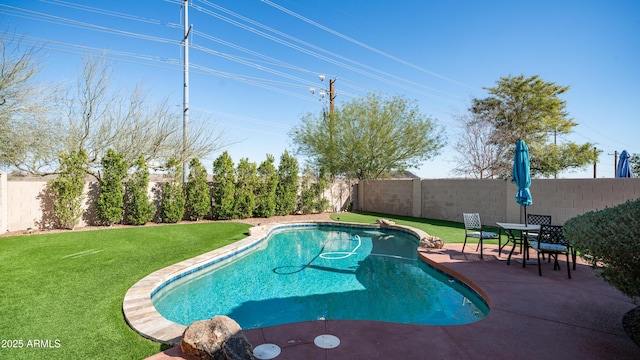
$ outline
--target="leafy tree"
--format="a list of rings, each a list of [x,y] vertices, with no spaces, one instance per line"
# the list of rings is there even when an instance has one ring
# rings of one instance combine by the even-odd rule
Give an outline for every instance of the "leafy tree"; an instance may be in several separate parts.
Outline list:
[[[143,225],[147,222],[152,220],[155,213],[155,206],[150,202],[148,193],[149,177],[149,172],[144,157],[140,156],[134,164],[134,171],[127,182],[125,193],[125,217],[128,224],[137,225]]]
[[[272,155],[268,154],[266,160],[259,165],[258,170],[258,184],[256,190],[256,201],[257,203],[255,211],[255,217],[264,217],[266,218],[275,215],[276,207],[276,190],[278,183],[278,174],[274,164],[275,159]]]
[[[235,190],[235,178],[234,163],[229,155],[226,151],[214,160],[213,167],[214,184],[213,189],[213,216],[217,219],[232,219],[234,216]]]
[[[193,158],[190,163],[190,171],[186,185],[186,203],[185,205],[186,211],[190,219],[196,221],[205,217],[209,213],[211,208],[210,189],[207,180],[207,173],[205,168],[197,158]]]
[[[377,94],[370,94],[366,97],[354,100],[331,113],[328,119],[322,115],[308,114],[302,118],[302,123],[294,128],[290,134],[294,143],[297,147],[297,153],[308,157],[316,168],[335,175],[343,175],[349,178],[366,179],[374,179],[382,177],[394,170],[400,171],[419,166],[424,161],[438,154],[444,143],[442,132],[436,126],[432,119],[419,111],[418,106],[399,96],[387,97]]]
[[[328,199],[324,198],[324,190],[327,188],[328,184],[326,177],[321,174],[317,177],[310,168],[305,168],[304,175],[302,181],[300,199],[298,206],[299,211],[304,214],[314,213],[326,211],[329,205]]]
[[[77,224],[79,219],[82,214],[82,206],[84,185],[85,181],[87,156],[85,150],[81,149],[67,154],[60,155],[60,164],[59,175],[48,183],[48,187],[53,194],[54,200],[54,211],[58,219],[60,227],[67,229],[73,229]]]
[[[531,170],[532,174],[546,177],[555,176],[562,171],[583,168],[594,162],[593,144],[589,143],[581,145],[569,142],[557,144],[557,136],[568,134],[577,123],[568,117],[566,110],[566,102],[559,97],[570,89],[551,82],[545,82],[537,75],[529,77],[521,75],[514,77],[510,76],[501,78],[495,87],[484,88],[489,92],[489,97],[482,99],[474,99],[470,110],[473,114],[490,120],[494,128],[490,142],[500,146],[501,152],[495,166],[498,170],[498,176],[508,177],[511,172],[513,153],[516,141],[520,139],[525,140],[530,152]]]
[[[284,216],[285,215],[293,214],[296,210],[298,186],[298,175],[299,169],[297,160],[286,151],[281,156],[278,169],[278,183],[276,187],[276,215]]]
[[[163,186],[161,202],[161,216],[162,222],[169,223],[176,223],[183,219],[185,211],[185,198],[182,185],[182,168],[181,164],[178,160],[171,158],[166,165],[167,173],[165,176],[168,180]]]
[[[252,162],[249,162],[248,158],[242,158],[239,162],[236,173],[236,194],[234,206],[234,212],[237,218],[248,218],[252,217],[256,206],[255,195],[255,190],[257,183],[257,171],[256,164]]]
[[[127,175],[128,166],[122,154],[117,153],[111,149],[109,149],[106,156],[103,157],[101,161],[103,172],[100,183],[100,193],[96,205],[98,216],[100,220],[108,225],[121,222],[123,217],[124,205],[124,186],[123,182]]]

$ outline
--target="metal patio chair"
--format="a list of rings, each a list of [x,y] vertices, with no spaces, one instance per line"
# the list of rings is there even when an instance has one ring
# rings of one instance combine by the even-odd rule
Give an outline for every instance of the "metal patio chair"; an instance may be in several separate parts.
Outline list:
[[[541,269],[541,263],[540,259],[541,255],[546,254],[554,259],[554,270],[560,269],[560,265],[558,261],[558,255],[565,254],[568,274],[568,278],[571,279],[571,264],[569,256],[573,254],[572,248],[564,236],[563,231],[563,226],[557,225],[550,225],[542,224],[540,227],[540,231],[537,237],[528,237],[529,247],[537,252],[537,259],[539,271],[539,276],[542,276]]]
[[[494,232],[483,231],[483,228],[481,224],[480,215],[477,213],[463,213],[464,224],[465,228],[465,237],[463,246],[462,251],[463,252],[466,245],[467,239],[469,237],[478,239],[478,243],[476,251],[480,248],[480,258],[483,259],[483,239],[498,239],[498,234]]]

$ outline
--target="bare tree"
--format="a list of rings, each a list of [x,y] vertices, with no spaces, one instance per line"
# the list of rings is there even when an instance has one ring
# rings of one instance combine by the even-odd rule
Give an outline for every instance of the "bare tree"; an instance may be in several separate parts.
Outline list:
[[[37,83],[36,78],[42,69],[38,56],[39,46],[25,45],[20,38],[9,32],[3,32],[0,39],[0,166],[11,166],[25,172],[36,173],[56,162],[61,149],[60,133],[52,130],[60,128],[61,124],[51,116],[56,100],[62,92],[59,86],[52,84]]]
[[[492,178],[500,174],[500,161],[503,150],[502,146],[495,142],[492,137],[495,136],[492,122],[482,116],[487,116],[487,113],[481,115],[470,112],[461,115],[453,116],[460,126],[461,130],[459,135],[455,144],[455,150],[459,153],[456,157],[456,167],[452,170],[452,174],[466,176],[481,179]]]
[[[222,131],[208,132],[204,122],[191,119],[186,153],[183,148],[181,112],[172,107],[169,97],[153,103],[142,85],[138,85],[130,92],[119,86],[114,92],[112,88],[109,69],[104,59],[85,58],[82,75],[77,83],[75,96],[69,96],[68,103],[69,132],[65,144],[68,149],[85,148],[89,156],[89,172],[99,178],[100,158],[110,149],[122,154],[128,163],[133,164],[141,155],[152,168],[162,168],[171,157],[181,162],[192,158],[203,157],[227,145]]]

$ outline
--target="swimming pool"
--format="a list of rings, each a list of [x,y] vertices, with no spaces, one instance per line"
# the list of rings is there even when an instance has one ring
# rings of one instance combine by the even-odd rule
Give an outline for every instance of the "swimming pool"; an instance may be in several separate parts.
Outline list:
[[[238,322],[243,330],[311,320],[369,320],[432,325],[455,325],[478,321],[488,314],[489,308],[479,295],[462,283],[425,264],[417,256],[418,239],[407,232],[396,230],[343,226],[306,224],[279,228],[250,249],[189,275],[168,281],[154,291],[151,300],[159,313],[168,320],[184,325],[218,315],[226,315]]]

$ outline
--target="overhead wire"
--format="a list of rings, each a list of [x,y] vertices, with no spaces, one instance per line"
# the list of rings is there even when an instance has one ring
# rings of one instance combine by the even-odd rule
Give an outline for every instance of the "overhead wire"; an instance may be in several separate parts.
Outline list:
[[[84,22],[12,6],[0,4],[6,8],[8,12],[16,16],[57,24],[85,29],[105,32],[113,34],[132,37],[144,40],[148,40],[175,45],[179,45],[180,41],[126,31]],[[60,0],[44,0],[49,3],[120,18],[176,28],[179,25],[158,20],[72,3]],[[196,68],[204,73],[230,78],[299,98],[309,101],[310,97],[304,97],[299,94],[285,91],[273,86],[265,85],[263,79],[250,79],[244,76],[216,71],[206,67],[199,66]],[[75,48],[85,50],[104,52],[116,57],[126,57],[172,65],[178,65],[178,61],[174,59],[168,60],[161,57],[115,51],[76,45]],[[238,56],[212,51],[218,55],[237,61],[243,62],[248,65],[307,85],[311,84],[308,80],[290,75],[282,72],[274,71],[255,63],[255,59],[243,59]],[[272,65],[288,67],[297,71],[317,73],[253,51],[246,49],[249,54],[271,61]],[[214,38],[203,32],[197,32],[198,36],[215,41],[220,39]],[[218,41],[237,50],[244,49],[230,42]],[[211,53],[211,49],[201,46],[194,46],[199,50]],[[357,96],[341,90],[339,94],[349,97],[357,97]],[[78,54],[78,51],[56,48],[55,50]],[[69,46],[74,44],[55,42],[59,45]],[[127,61],[133,63],[140,62]]]
[[[471,86],[426,69],[378,49],[354,39],[330,28],[318,23],[292,11],[269,0],[261,0],[263,3],[301,20],[313,26],[330,33],[354,44],[359,46],[395,61],[420,71],[458,85],[472,89],[474,88]]]
[[[201,3],[253,25],[275,34],[284,38],[339,59],[396,80],[394,81],[379,75],[361,69],[310,50],[304,47],[297,45],[255,28],[195,4],[191,6],[196,10],[263,37],[270,40],[319,59],[358,73],[393,86],[420,93],[426,96],[437,98],[444,101],[451,101],[440,96],[436,95],[416,89],[415,87],[421,88],[458,99],[458,96],[450,93],[421,84],[375,68],[350,59],[294,37],[267,26],[238,14],[218,5],[216,5],[206,0],[199,0]],[[400,81],[415,86],[411,87],[396,81]]]

